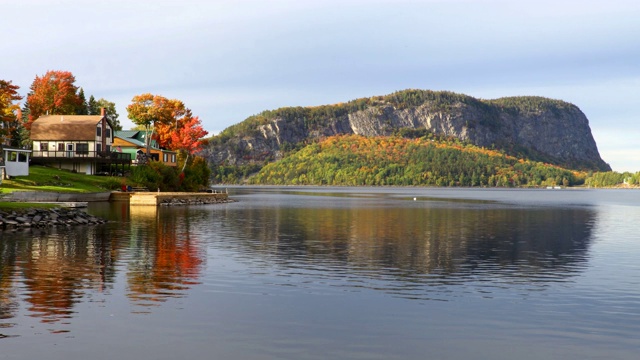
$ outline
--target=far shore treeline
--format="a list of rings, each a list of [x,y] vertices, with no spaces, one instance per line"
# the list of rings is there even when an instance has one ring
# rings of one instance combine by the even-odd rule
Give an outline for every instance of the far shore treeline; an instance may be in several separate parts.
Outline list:
[[[200,121],[182,101],[148,93],[134,96],[127,108],[128,116],[136,125],[135,129],[146,131],[161,147],[179,152],[179,167],[171,168],[152,163],[145,167],[137,167],[125,178],[112,177],[109,187],[115,188],[124,184],[130,184],[175,191],[193,191],[215,184],[377,186],[512,187],[584,186],[593,187],[640,187],[640,173],[588,170],[563,166],[545,161],[539,154],[515,153],[498,148],[478,146],[462,140],[423,129],[399,129],[383,136],[339,135],[323,136],[294,143],[285,142],[280,145],[278,158],[268,155],[263,158],[233,163],[211,160],[210,147],[226,143],[231,137],[260,136],[260,127],[273,120],[265,115],[287,112],[287,108],[264,112],[264,116],[253,116],[208,139]],[[102,98],[86,97],[84,89],[75,84],[75,77],[69,71],[49,71],[44,75],[36,77],[24,99],[18,92],[20,87],[7,80],[0,80],[0,144],[16,147],[30,147],[29,125],[42,114],[71,114],[86,115],[99,114],[102,107],[116,130],[122,130],[114,103]],[[304,121],[320,129],[326,116],[339,116],[328,110],[347,112],[363,110],[383,97],[350,101],[347,105],[315,107],[309,114],[318,115],[307,120],[307,113],[302,111]],[[423,94],[444,97],[438,100],[439,110],[448,109],[448,101],[469,102],[474,98],[446,92],[397,92],[392,96]],[[247,158],[246,149],[231,146],[225,149],[233,158]],[[473,101],[472,105],[489,109],[486,105]],[[527,104],[527,112],[539,104]],[[566,104],[554,100],[553,107]],[[404,98],[400,104],[413,105]],[[493,101],[500,106],[516,106]],[[509,98],[522,102],[524,98]],[[420,98],[417,105],[427,100]]]

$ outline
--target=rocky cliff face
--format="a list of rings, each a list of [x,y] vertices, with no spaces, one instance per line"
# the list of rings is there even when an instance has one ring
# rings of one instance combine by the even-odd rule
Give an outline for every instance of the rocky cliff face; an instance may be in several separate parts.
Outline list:
[[[382,97],[355,100],[347,104],[312,108],[286,108],[270,112],[258,119],[247,119],[243,131],[226,131],[202,154],[215,164],[239,165],[277,160],[283,156],[283,151],[322,137],[343,134],[357,134],[365,136],[386,136],[394,134],[400,129],[423,129],[438,135],[455,137],[479,146],[498,148],[510,153],[575,169],[610,170],[610,166],[601,159],[586,116],[574,105],[561,101],[535,97],[521,97],[482,101],[463,95],[416,90],[410,90]]]

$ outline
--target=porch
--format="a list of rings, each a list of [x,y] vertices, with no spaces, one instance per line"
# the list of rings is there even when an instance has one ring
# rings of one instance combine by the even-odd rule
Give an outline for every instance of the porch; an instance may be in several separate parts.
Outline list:
[[[50,166],[57,164],[59,168],[88,174],[89,175],[108,175],[117,173],[122,174],[130,170],[131,162],[131,154],[118,152],[97,151],[85,150],[33,150],[31,157],[31,164]]]

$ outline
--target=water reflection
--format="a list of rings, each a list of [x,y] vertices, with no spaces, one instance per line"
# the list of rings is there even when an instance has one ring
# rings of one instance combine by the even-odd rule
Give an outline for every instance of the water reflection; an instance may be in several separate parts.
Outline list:
[[[333,275],[347,279],[359,278],[356,284],[335,282],[341,286],[353,286],[373,288],[405,297],[430,299],[443,297],[433,293],[435,287],[463,284],[469,287],[476,283],[480,287],[501,287],[506,283],[543,288],[554,282],[565,281],[584,269],[596,212],[588,208],[525,208],[513,206],[489,206],[485,204],[465,204],[455,203],[420,206],[377,205],[352,199],[315,200],[309,197],[299,204],[279,205],[274,197],[272,204],[255,207],[248,206],[225,214],[225,220],[232,229],[223,241],[237,242],[244,250],[238,250],[251,259],[259,258],[278,265],[282,276],[295,273],[302,268],[313,281],[314,271],[324,277]]]
[[[0,264],[0,320],[4,320],[13,318],[19,306],[17,298],[13,274],[15,270],[15,266],[8,264],[14,264],[15,260],[14,252],[10,251],[14,244],[13,244],[0,235],[0,254],[2,261]],[[5,257],[8,258],[6,262],[9,263],[5,264]],[[0,330],[3,326],[0,321]]]
[[[284,285],[304,288],[310,292],[324,292],[328,287],[345,291],[373,290],[397,297],[425,300],[447,300],[470,293],[488,297],[499,296],[502,288],[518,294],[544,289],[554,283],[566,281],[584,269],[596,212],[590,207],[527,208],[483,202],[446,201],[428,202],[401,201],[373,196],[339,197],[269,194],[261,194],[230,205],[174,208],[133,207],[120,203],[97,205],[89,209],[93,214],[111,219],[110,223],[99,226],[0,233],[0,327],[10,327],[23,301],[28,314],[47,324],[58,324],[51,331],[62,332],[76,314],[77,304],[99,294],[110,296],[118,279],[126,283],[124,293],[134,312],[149,312],[169,299],[187,296],[193,286],[201,283],[207,258],[222,252],[245,267],[230,275],[219,268],[207,269],[208,273],[219,271],[215,281],[229,289],[237,289],[248,283],[260,287],[259,294],[276,294]],[[237,276],[225,282],[224,276]]]
[[[90,227],[55,228],[38,230],[33,229],[13,232],[0,232],[0,322],[0,328],[13,326],[9,319],[16,317],[22,300],[28,316],[37,318],[45,324],[59,324],[50,328],[50,332],[65,332],[70,319],[74,317],[76,305],[96,294],[108,294],[113,289],[117,274],[126,268],[127,296],[134,305],[151,306],[168,298],[184,296],[191,285],[196,284],[205,260],[205,254],[198,238],[191,234],[189,217],[169,216],[160,218],[154,208],[131,212],[117,203],[104,209],[97,209],[96,213],[114,220],[108,224]]]
[[[6,234],[0,242],[3,246],[1,267],[2,271],[1,291],[5,293],[15,291],[19,286],[20,295],[25,301],[31,316],[38,317],[44,322],[51,323],[70,318],[73,313],[73,307],[87,291],[100,289],[108,281],[102,260],[106,251],[102,245],[102,241],[96,233],[96,228],[84,227],[71,231],[45,230],[39,231],[35,230]],[[25,242],[25,237],[31,238]]]
[[[183,296],[191,286],[198,283],[198,279],[205,259],[204,248],[199,244],[199,240],[190,230],[190,218],[179,210],[188,210],[184,208],[169,212],[164,212],[155,207],[140,206],[131,208],[130,213],[132,226],[131,227],[132,255],[128,262],[127,278],[129,286],[128,298],[141,305],[148,306],[158,302],[162,302],[169,298]]]

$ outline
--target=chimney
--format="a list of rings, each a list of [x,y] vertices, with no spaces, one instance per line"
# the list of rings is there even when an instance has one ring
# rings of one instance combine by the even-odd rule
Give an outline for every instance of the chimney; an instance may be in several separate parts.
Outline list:
[[[107,127],[106,112],[104,107],[100,109],[101,113],[101,127],[102,125],[101,137],[102,149],[99,150],[103,151],[106,151],[106,131]]]

